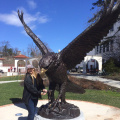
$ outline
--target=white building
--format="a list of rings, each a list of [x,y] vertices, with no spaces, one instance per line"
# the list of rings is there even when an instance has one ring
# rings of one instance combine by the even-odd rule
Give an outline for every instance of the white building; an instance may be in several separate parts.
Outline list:
[[[77,69],[78,67],[83,68],[83,72],[84,74],[89,72],[90,73],[95,72],[93,73],[100,71],[102,71],[102,56],[100,55],[95,55],[95,49],[94,49],[88,53],[87,54],[84,58],[84,59],[81,63],[76,65]]]
[[[30,58],[24,55],[22,55],[20,51],[18,51],[18,55],[16,56],[14,56],[14,64],[12,65],[5,65],[3,64],[3,60],[6,60],[4,58],[0,58],[0,70],[3,70],[4,73],[7,73],[7,76],[11,76],[15,75],[24,74],[26,73],[26,68],[27,64],[31,64],[36,68],[38,69],[38,65],[39,61],[38,58]]]
[[[96,46],[95,49],[95,55],[101,55],[103,59],[103,63],[107,61],[105,60],[107,60],[111,57],[116,58],[119,60],[120,60],[120,30],[119,32],[120,28],[120,21],[119,21],[115,23],[111,29],[110,31],[109,29],[109,32],[105,38],[104,36],[104,38],[99,45],[100,46]]]

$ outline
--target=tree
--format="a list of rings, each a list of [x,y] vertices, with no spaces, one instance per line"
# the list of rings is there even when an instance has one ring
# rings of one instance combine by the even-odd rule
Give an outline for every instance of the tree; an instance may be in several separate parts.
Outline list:
[[[3,55],[4,56],[10,56],[17,55],[18,48],[12,48],[10,45],[9,41],[5,41],[5,40],[1,42],[0,51]]]
[[[91,18],[88,22],[88,23],[93,22],[94,22],[100,18],[100,17],[104,12],[104,10],[108,8],[109,8],[110,2],[113,2],[113,6],[115,4],[117,0],[111,0],[113,1],[109,0],[98,0],[94,3],[92,3],[93,7],[92,6],[91,10],[95,9],[95,7],[99,8],[99,10],[94,14],[93,18]],[[103,3],[105,2],[108,4]],[[112,7],[112,6],[111,5],[111,7]],[[108,9],[108,10],[109,10],[110,9]]]
[[[120,72],[120,63],[114,58],[110,58],[110,59],[106,61],[107,62],[103,64],[103,69],[106,71],[104,72],[111,73]]]
[[[42,56],[41,52],[37,46],[32,43],[33,44],[29,44],[27,48],[27,50],[28,56],[33,57],[38,57]]]
[[[13,50],[14,49],[11,48],[7,49],[7,52],[9,56],[12,56],[13,54]]]
[[[3,56],[8,56],[8,50],[10,46],[9,41],[2,41],[2,47],[1,45],[2,51],[1,51],[3,54]]]

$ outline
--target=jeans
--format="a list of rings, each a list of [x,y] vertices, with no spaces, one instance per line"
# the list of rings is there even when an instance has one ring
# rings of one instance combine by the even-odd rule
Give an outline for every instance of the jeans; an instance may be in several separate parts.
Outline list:
[[[28,111],[28,116],[27,120],[34,120],[35,113],[37,104],[38,103],[38,99],[30,99],[28,103],[29,104],[25,104]]]

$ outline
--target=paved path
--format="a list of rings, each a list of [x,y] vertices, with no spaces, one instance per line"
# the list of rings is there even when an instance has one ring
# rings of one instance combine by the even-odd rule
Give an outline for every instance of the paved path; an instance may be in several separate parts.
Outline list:
[[[82,78],[94,81],[100,81],[104,83],[105,84],[118,88],[120,88],[120,81],[117,81],[110,79],[103,78],[99,76],[92,76],[86,75],[76,74],[72,74],[70,75],[74,76],[78,78]]]
[[[0,81],[0,84],[7,83],[16,82],[20,82],[24,80],[12,80],[10,81]]]
[[[86,120],[120,120],[120,109],[118,108],[106,105],[99,104],[90,102],[74,100],[67,100],[67,102],[71,103],[78,106],[84,115],[85,119]],[[27,115],[28,113],[26,109],[24,104],[22,103],[18,103],[20,104],[13,104],[2,106],[0,106],[0,120],[27,120]],[[47,103],[49,101],[45,100],[39,100],[37,107],[41,107],[40,106]]]

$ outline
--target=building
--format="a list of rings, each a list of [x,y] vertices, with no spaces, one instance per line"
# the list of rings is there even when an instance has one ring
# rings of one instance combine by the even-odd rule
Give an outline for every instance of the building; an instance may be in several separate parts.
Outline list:
[[[100,44],[99,42],[99,45],[95,47],[95,55],[101,55],[103,59],[104,60],[102,60],[104,64],[108,59],[112,57],[118,59],[120,62],[120,30],[119,32],[120,28],[120,21],[117,21],[112,27],[109,31],[109,32],[106,37],[103,38],[103,41],[102,39]]]
[[[86,56],[85,56],[83,61],[79,64],[76,65],[77,68],[82,68],[83,70],[83,72],[84,74],[89,73],[95,73],[101,71],[102,71],[102,56],[100,55],[95,55],[95,49],[93,49],[93,50],[86,54]]]
[[[12,65],[5,65],[3,64],[3,60],[6,60],[4,58],[0,58],[0,70],[3,70],[4,74],[5,72],[7,76],[11,76],[15,75],[24,74],[26,73],[26,68],[27,64],[32,64],[38,71],[38,67],[39,59],[37,58],[30,58],[26,56],[21,54],[21,51],[18,51],[17,56],[12,57],[14,58],[14,64]]]

